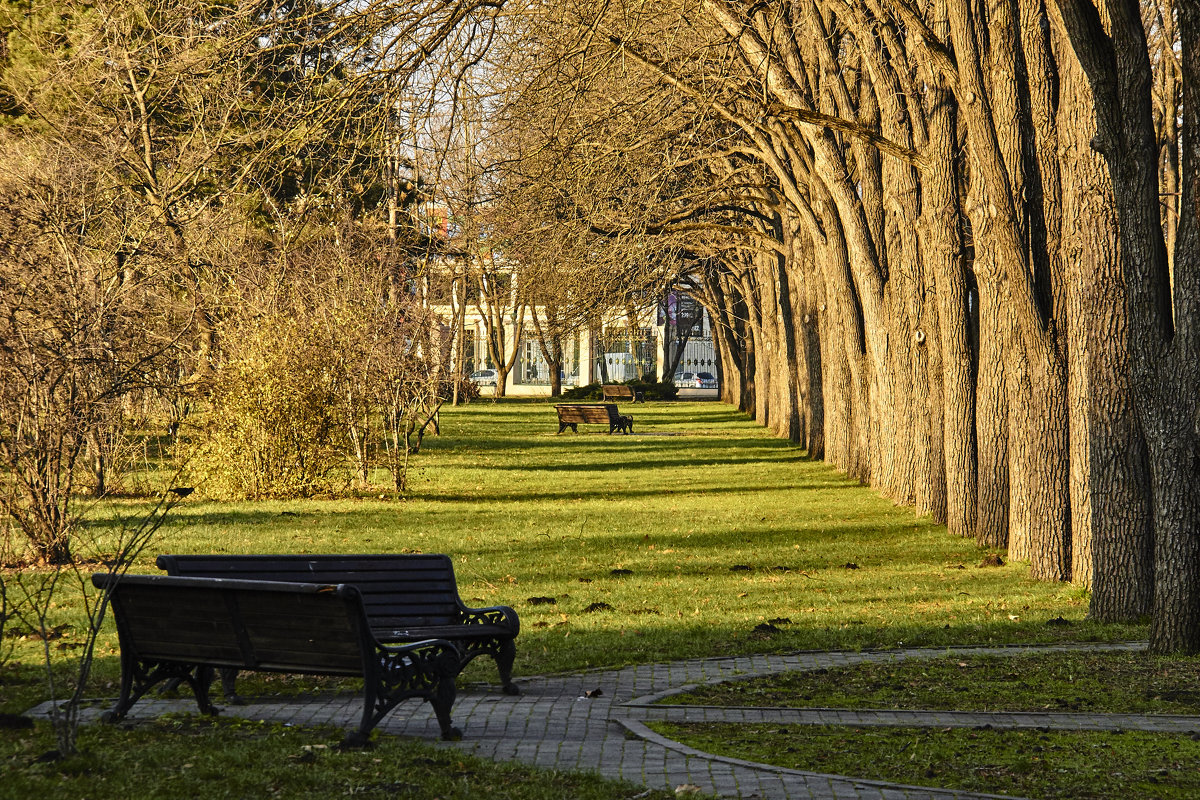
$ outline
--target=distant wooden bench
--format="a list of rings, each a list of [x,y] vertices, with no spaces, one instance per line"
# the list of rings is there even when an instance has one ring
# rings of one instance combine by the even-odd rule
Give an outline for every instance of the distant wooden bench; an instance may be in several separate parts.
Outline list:
[[[643,402],[643,394],[639,392],[635,392],[631,386],[620,384],[605,384],[601,386],[602,395],[602,399],[606,402],[610,401],[627,400],[631,402]]]
[[[568,427],[578,433],[578,424],[605,424],[609,426],[608,433],[612,434],[615,430],[625,433],[633,433],[633,418],[629,415],[621,415],[615,404],[560,404],[555,406],[558,416],[560,434]]]
[[[448,640],[430,640],[398,646],[383,645],[371,633],[361,593],[352,586],[302,583],[99,573],[91,579],[98,588],[109,589],[121,650],[121,683],[118,701],[105,716],[107,722],[121,720],[138,699],[159,682],[172,679],[190,684],[201,712],[217,714],[207,694],[215,668],[358,677],[364,680],[362,718],[357,730],[346,736],[346,745],[364,746],[371,731],[400,701],[419,696],[432,704],[444,739],[460,739],[462,733],[451,725],[450,711],[455,698],[455,678],[461,668],[458,652]]]
[[[295,581],[353,585],[361,593],[371,633],[380,641],[389,644],[434,639],[450,640],[458,650],[462,667],[481,654],[491,656],[497,664],[503,692],[514,696],[520,691],[512,682],[515,640],[520,628],[518,614],[508,606],[468,608],[459,597],[452,561],[446,554],[294,554],[260,555],[200,555],[160,555],[155,564],[170,575],[231,578],[266,581]],[[235,697],[231,674],[222,673],[225,692]]]

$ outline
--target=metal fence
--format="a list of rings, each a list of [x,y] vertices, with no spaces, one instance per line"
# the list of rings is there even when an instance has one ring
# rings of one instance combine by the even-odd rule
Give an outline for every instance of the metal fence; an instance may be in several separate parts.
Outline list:
[[[658,348],[658,337],[654,328],[610,328],[593,339],[593,350],[592,381],[619,382],[634,380],[654,381],[656,377]]]

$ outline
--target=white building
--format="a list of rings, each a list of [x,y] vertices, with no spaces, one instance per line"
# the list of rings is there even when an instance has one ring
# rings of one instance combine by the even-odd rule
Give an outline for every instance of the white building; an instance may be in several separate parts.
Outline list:
[[[617,383],[636,380],[659,382],[672,377],[664,374],[678,352],[677,371],[702,371],[719,375],[710,318],[700,306],[683,294],[669,293],[663,301],[637,313],[631,328],[628,314],[614,313],[595,326],[581,326],[562,334],[561,386],[567,389],[591,383]],[[530,313],[545,314],[542,308],[527,310],[523,317],[510,308],[490,310],[484,297],[468,297],[465,309],[461,308],[461,280],[432,309],[444,321],[443,335],[449,339],[451,370],[468,374],[497,367],[487,345],[489,315],[493,318],[492,325],[503,327],[504,358],[512,364],[504,390],[507,396],[549,396],[551,389],[551,371]],[[705,394],[717,394],[715,390],[705,390]],[[461,332],[461,349],[457,344]],[[515,335],[520,324],[520,336]]]

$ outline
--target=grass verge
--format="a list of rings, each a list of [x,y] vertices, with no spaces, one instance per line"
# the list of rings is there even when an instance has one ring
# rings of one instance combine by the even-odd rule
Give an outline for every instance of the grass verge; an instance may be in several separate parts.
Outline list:
[[[1156,734],[1138,732],[1100,733],[910,728],[868,728],[708,724],[687,726],[656,722],[650,726],[666,736],[706,751],[781,767],[908,784],[1035,798],[1147,798],[1183,800],[1200,796],[1200,743],[1188,735]]]
[[[1196,658],[1152,656],[1139,652],[1096,652],[990,656],[957,655],[928,659],[864,664],[851,667],[787,673],[775,676],[704,686],[688,693],[667,698],[666,703],[692,705],[984,711],[1029,711],[1200,715],[1200,662]]]

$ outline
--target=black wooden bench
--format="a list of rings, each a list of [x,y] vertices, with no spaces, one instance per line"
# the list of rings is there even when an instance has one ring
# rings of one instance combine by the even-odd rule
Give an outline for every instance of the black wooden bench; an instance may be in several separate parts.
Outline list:
[[[371,632],[379,641],[390,644],[431,639],[450,640],[458,650],[463,667],[477,656],[490,655],[497,664],[503,692],[514,696],[520,691],[511,681],[519,623],[518,614],[508,606],[468,608],[459,596],[451,558],[443,554],[323,554],[221,555],[160,555],[155,564],[170,575],[276,581],[293,581],[354,585],[361,594]],[[222,673],[224,688],[227,694],[235,698],[232,674]]]
[[[459,739],[462,733],[451,725],[450,711],[455,698],[455,678],[461,668],[458,650],[446,640],[430,640],[398,646],[383,645],[371,633],[360,592],[352,586],[320,584],[97,573],[92,578],[94,586],[108,590],[118,632],[121,657],[120,697],[104,719],[111,722],[122,719],[139,698],[161,681],[188,682],[203,713],[218,713],[207,695],[215,668],[358,677],[364,681],[363,713],[357,730],[346,735],[346,745],[367,745],[370,731],[402,700],[419,696],[432,704],[444,739]]]
[[[625,433],[633,433],[633,418],[629,415],[621,415],[615,404],[603,403],[601,404],[560,404],[555,406],[558,416],[560,434],[568,427],[578,433],[578,424],[608,424],[608,434],[618,431]]]
[[[601,388],[602,398],[605,402],[626,399],[634,403],[644,401],[642,392],[635,392],[631,386],[620,384],[603,384]]]

